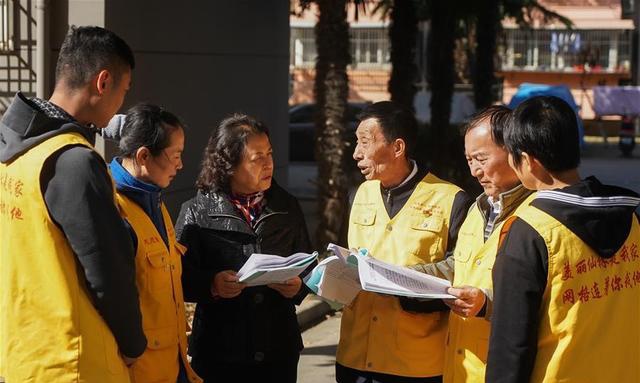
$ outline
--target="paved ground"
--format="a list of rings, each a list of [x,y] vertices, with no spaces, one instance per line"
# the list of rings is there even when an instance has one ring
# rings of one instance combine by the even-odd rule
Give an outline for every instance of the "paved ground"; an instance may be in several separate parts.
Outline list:
[[[622,157],[616,143],[610,143],[608,144],[588,144],[584,150],[580,168],[581,176],[585,177],[591,175],[595,175],[604,183],[614,184],[628,188],[640,193],[640,148],[636,147],[631,158]]]
[[[298,371],[298,383],[328,383],[335,382],[335,371],[334,366],[336,349],[339,336],[339,330],[341,314],[337,313],[333,316],[329,316],[326,320],[304,332],[303,336],[305,349],[302,354],[299,364]]]
[[[334,382],[334,368],[336,347],[339,337],[340,313],[336,313],[314,327],[310,328],[303,333],[305,348],[299,364],[299,383],[327,383]],[[640,147],[636,148],[634,158],[622,158],[616,144],[612,143],[605,145],[601,143],[589,143],[584,151],[580,170],[581,176],[595,175],[603,182],[624,186],[640,193]],[[315,227],[314,201],[312,197],[314,191],[312,181],[316,177],[314,165],[296,165],[290,171],[290,181],[295,175],[293,188],[297,188],[296,192],[301,194],[301,201],[309,222],[309,227]]]

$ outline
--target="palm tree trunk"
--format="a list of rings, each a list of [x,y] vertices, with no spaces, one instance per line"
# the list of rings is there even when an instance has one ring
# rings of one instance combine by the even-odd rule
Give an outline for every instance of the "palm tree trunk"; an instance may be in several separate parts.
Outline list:
[[[482,109],[491,105],[495,100],[494,93],[492,87],[495,82],[495,75],[494,60],[496,49],[496,42],[497,36],[500,26],[499,0],[486,0],[483,4],[483,6],[478,8],[478,16],[476,24],[476,30],[477,44],[475,56],[476,60],[473,85],[475,104],[477,109]]]
[[[391,96],[391,100],[413,111],[413,102],[416,91],[415,83],[417,70],[415,62],[415,57],[416,39],[418,28],[418,21],[416,15],[416,8],[413,0],[395,0],[390,14],[391,22],[389,30],[390,48],[390,57],[392,68],[388,88]]]
[[[317,50],[316,73],[314,87],[314,94],[317,105],[316,126],[316,142],[315,151],[318,164],[318,199],[319,223],[316,233],[316,243],[319,249],[325,247],[328,242],[337,242],[346,222],[347,202],[347,192],[345,171],[348,153],[346,140],[348,85],[347,66],[350,62],[349,26],[347,22],[346,0],[316,0],[320,16],[315,27],[315,35]]]
[[[432,14],[427,46],[427,63],[428,79],[431,91],[431,98],[430,102],[431,118],[429,139],[430,155],[433,170],[442,176],[446,177],[447,169],[452,165],[448,159],[453,155],[449,149],[449,144],[451,136],[449,123],[454,86],[454,68],[455,20],[452,2],[448,0],[437,0],[432,2]]]

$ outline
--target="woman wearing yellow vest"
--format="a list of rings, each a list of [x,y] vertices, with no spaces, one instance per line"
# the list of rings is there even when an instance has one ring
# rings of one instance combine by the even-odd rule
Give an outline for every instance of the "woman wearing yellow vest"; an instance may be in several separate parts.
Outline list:
[[[182,166],[181,156],[184,146],[184,136],[183,125],[176,116],[157,106],[145,104],[139,104],[128,111],[121,132],[120,143],[121,157],[114,158],[110,166],[116,186],[118,204],[127,223],[136,249],[136,279],[139,292],[144,331],[148,341],[147,348],[143,354],[129,369],[133,383],[151,382],[166,383],[201,382],[191,369],[186,357],[186,324],[181,282],[181,257],[185,250],[176,240],[173,225],[161,198],[161,191],[168,186]]]

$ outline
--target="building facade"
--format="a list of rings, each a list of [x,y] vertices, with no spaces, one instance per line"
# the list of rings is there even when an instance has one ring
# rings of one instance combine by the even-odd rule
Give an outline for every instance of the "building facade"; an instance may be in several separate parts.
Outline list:
[[[573,23],[571,30],[559,22],[545,23],[541,15],[535,13],[531,28],[521,28],[513,20],[505,19],[502,24],[503,30],[498,40],[498,70],[496,74],[502,81],[502,101],[507,104],[521,83],[565,84],[570,88],[576,101],[581,107],[582,119],[593,119],[594,115],[591,105],[593,98],[591,87],[598,85],[616,85],[628,83],[631,79],[634,25],[632,19],[624,19],[620,0],[545,0],[539,2],[546,7],[570,19]],[[351,8],[350,13],[352,63],[348,71],[350,79],[350,101],[375,101],[389,99],[387,84],[390,73],[388,27],[388,20],[383,20],[377,15],[361,15],[357,21]],[[313,68],[315,61],[315,46],[313,32],[316,11],[312,8],[300,16],[291,16],[290,58],[291,92],[289,103],[313,102]],[[427,26],[422,25],[419,32],[417,51],[419,56],[426,51]],[[419,75],[418,86],[424,86],[425,68],[422,59],[418,59]]]

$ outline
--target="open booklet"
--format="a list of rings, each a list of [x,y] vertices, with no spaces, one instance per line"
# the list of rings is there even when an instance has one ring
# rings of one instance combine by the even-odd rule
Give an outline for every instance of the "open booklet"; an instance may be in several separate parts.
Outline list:
[[[330,301],[342,304],[348,304],[356,297],[360,290],[390,295],[429,299],[455,298],[445,291],[452,285],[449,281],[419,272],[405,267],[393,265],[369,256],[363,248],[357,253],[331,243],[327,248],[336,255],[327,258],[318,264],[305,283],[318,295]]]
[[[283,257],[275,255],[253,253],[238,272],[239,282],[252,286],[264,285],[274,283],[282,283],[297,276],[305,270],[310,264],[316,260],[319,253],[315,252],[311,254],[305,253],[296,253],[287,257]]]

